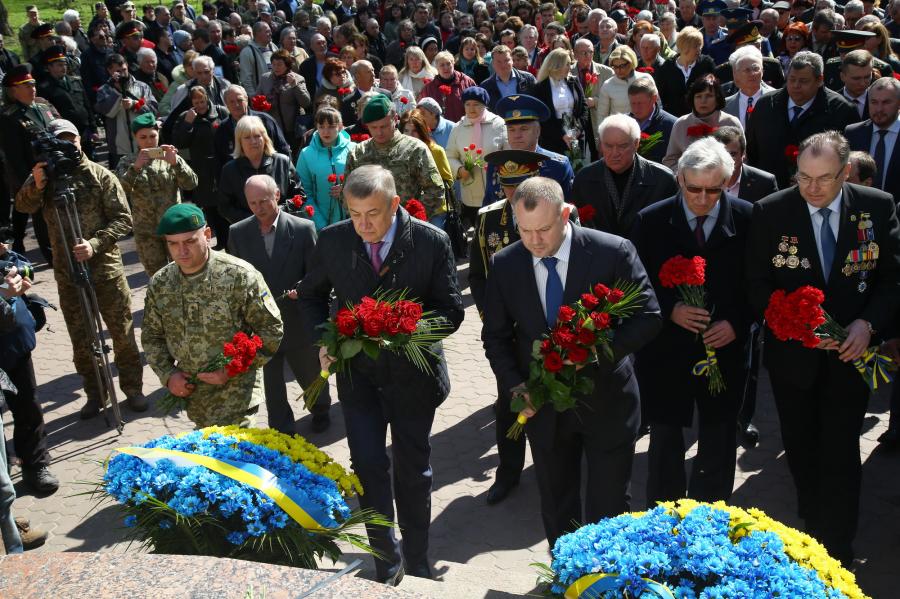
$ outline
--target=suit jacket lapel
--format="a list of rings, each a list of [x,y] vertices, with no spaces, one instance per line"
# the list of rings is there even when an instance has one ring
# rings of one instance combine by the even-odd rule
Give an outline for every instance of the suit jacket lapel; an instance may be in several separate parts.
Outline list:
[[[795,200],[794,204],[795,210],[795,215],[789,222],[803,223],[797,231],[798,243],[796,244],[802,252],[807,248],[812,248],[809,252],[810,259],[817,278],[823,289],[826,282],[825,277],[823,273],[821,260],[818,246],[816,240],[814,229],[814,225],[806,202],[795,187],[794,194]]]
[[[289,229],[286,220],[286,214],[282,213],[279,217],[275,233],[273,252],[270,261],[269,267],[273,269],[273,274],[277,275],[280,274],[288,260],[286,258],[292,254],[293,250],[293,231]]]
[[[736,234],[733,219],[733,213],[731,205],[731,199],[723,192],[719,200],[719,213],[715,223],[706,243],[706,248],[713,249],[722,245]]]
[[[673,205],[669,223],[670,222],[678,241],[678,246],[685,249],[685,252],[692,256],[698,254],[700,250],[683,208],[683,201],[681,193],[679,192]]]
[[[599,281],[588,281],[587,276],[590,270],[591,254],[585,244],[583,230],[578,226],[570,223],[572,234],[570,252],[563,299],[563,305],[572,304],[579,299],[582,293],[588,292],[588,286]]]

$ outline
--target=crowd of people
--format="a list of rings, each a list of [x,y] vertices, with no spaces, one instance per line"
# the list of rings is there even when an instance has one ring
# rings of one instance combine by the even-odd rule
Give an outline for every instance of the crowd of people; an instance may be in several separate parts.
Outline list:
[[[293,434],[296,424],[282,378],[285,360],[304,389],[334,360],[315,345],[330,309],[383,289],[406,290],[457,329],[464,315],[454,261],[468,261],[471,292],[483,322],[484,352],[497,378],[496,427],[500,464],[486,501],[499,504],[519,483],[527,443],[507,438],[513,398],[525,396],[532,346],[556,322],[557,310],[597,283],[632,282],[644,298],[639,312],[617,324],[611,358],[589,366],[595,389],[571,411],[531,410],[525,427],[537,474],[545,532],[550,543],[579,523],[627,512],[635,441],[649,433],[648,503],[673,499],[728,500],[734,487],[736,444],[752,449],[760,436],[753,421],[760,364],[768,368],[801,520],[835,557],[852,567],[861,482],[859,437],[870,391],[852,364],[873,346],[900,362],[900,232],[894,199],[900,191],[900,1],[837,0],[616,0],[298,1],[251,0],[145,5],[140,17],[131,1],[97,2],[88,24],[71,8],[58,23],[44,22],[33,5],[19,34],[21,57],[0,45],[2,181],[0,219],[10,223],[9,255],[23,265],[29,215],[43,259],[52,267],[87,399],[80,416],[91,419],[104,408],[68,259],[88,263],[130,410],[146,411],[128,289],[117,241],[132,231],[141,263],[150,278],[142,335],[144,357],[169,393],[191,399],[188,415],[197,426],[250,423],[264,401],[272,428]],[[427,554],[431,480],[428,439],[436,409],[450,392],[446,361],[437,345],[426,375],[395,354],[355,358],[337,382],[353,464],[366,490],[362,505],[398,520],[404,545],[389,530],[370,530],[379,580],[397,585],[404,574],[431,577]],[[34,324],[10,316],[1,364],[15,392],[2,385],[15,423],[15,447],[27,484],[41,492],[55,492],[33,375]],[[824,340],[815,350],[773,336],[762,320],[771,292],[805,285],[823,289],[827,311],[849,331],[845,341]],[[54,178],[30,144],[43,131],[75,145],[80,158],[73,180],[84,239],[68,235],[53,204]],[[220,372],[191,376],[225,336],[243,328],[261,336],[260,374],[235,383]],[[677,254],[706,259],[707,308],[688,305],[659,279],[661,265]],[[692,367],[704,349],[715,351],[726,389],[715,395]],[[900,393],[895,385],[885,446],[900,445]],[[30,285],[13,269],[2,292],[15,307]],[[686,472],[684,430],[697,422],[699,447],[690,473]],[[314,433],[330,426],[328,392],[312,408]],[[1,524],[7,550],[17,550],[7,503]],[[386,426],[391,425],[393,454],[385,452]],[[586,494],[581,493],[582,461],[587,462]]]

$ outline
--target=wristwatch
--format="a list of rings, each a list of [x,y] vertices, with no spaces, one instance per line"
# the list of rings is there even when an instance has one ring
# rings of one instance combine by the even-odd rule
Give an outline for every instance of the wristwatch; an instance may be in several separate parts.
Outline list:
[[[876,332],[872,325],[869,321],[861,319],[863,323],[867,326],[868,332],[870,336],[874,336]]]

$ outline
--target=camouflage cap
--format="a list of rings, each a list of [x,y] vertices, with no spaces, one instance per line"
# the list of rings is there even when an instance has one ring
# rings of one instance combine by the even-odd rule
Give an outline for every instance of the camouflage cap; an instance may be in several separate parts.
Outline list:
[[[176,204],[168,208],[162,217],[156,231],[157,235],[171,235],[195,231],[206,226],[206,220],[202,210],[198,206],[188,203]]]

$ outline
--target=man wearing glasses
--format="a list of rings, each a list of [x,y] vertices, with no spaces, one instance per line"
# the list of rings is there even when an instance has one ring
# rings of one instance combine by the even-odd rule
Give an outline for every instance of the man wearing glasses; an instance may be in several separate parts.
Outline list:
[[[747,282],[750,301],[756,317],[762,317],[773,290],[790,292],[808,284],[824,291],[824,309],[850,333],[846,341],[823,340],[816,349],[807,349],[796,341],[779,341],[766,329],[764,361],[770,376],[788,464],[796,486],[799,516],[805,521],[805,530],[824,544],[830,554],[849,568],[854,558],[852,543],[857,528],[861,477],[859,438],[870,390],[852,363],[877,342],[897,313],[900,228],[892,195],[876,189],[848,184],[850,146],[841,134],[831,130],[808,137],[799,145],[796,184],[755,203],[747,254]]]

